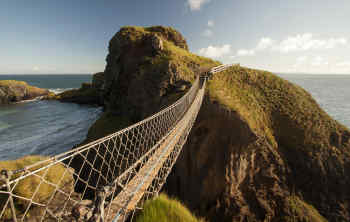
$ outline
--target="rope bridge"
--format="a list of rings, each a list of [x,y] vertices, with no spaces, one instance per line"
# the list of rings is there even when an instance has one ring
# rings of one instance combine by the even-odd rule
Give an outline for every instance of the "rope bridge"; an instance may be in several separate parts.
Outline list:
[[[211,69],[206,76],[198,77],[188,92],[173,104],[150,117],[127,128],[105,137],[69,151],[37,162],[22,169],[14,170],[2,170],[0,181],[0,221],[112,221],[116,222],[133,220],[136,211],[141,209],[144,202],[159,193],[179,155],[193,125],[201,106],[204,97],[207,76],[222,71],[233,65],[222,65]],[[20,186],[24,186],[27,183],[35,185],[31,188],[26,188],[31,192],[23,193],[18,191]]]

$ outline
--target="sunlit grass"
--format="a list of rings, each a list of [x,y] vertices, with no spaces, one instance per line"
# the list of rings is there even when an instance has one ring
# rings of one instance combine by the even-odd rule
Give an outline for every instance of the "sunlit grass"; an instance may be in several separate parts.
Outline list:
[[[47,203],[50,197],[54,194],[55,186],[48,183],[56,184],[58,187],[62,187],[72,183],[73,179],[72,173],[68,170],[60,162],[48,168],[48,170],[43,170],[36,173],[32,175],[20,180],[12,192],[12,193],[21,197],[27,198],[32,200],[37,203],[43,204]],[[4,161],[0,162],[0,170],[6,169],[7,170],[15,170],[22,169],[25,167],[44,160],[48,157],[38,156],[27,156],[22,158],[15,160]],[[28,201],[20,198],[15,198],[14,202],[17,212],[20,213],[24,211],[29,203]],[[7,195],[1,193],[0,200],[0,209],[2,209],[8,197]],[[49,161],[44,164],[40,164],[28,170],[34,171],[52,162]],[[11,218],[10,209],[8,208],[5,214],[5,218]],[[12,175],[11,180],[15,179],[22,175],[20,172],[16,174]],[[39,176],[43,177],[47,181],[43,181]],[[0,182],[0,186],[4,184],[3,182]]]
[[[192,214],[182,203],[175,199],[171,199],[164,194],[162,194],[157,197],[151,200],[149,200],[144,204],[143,209],[136,219],[136,222],[203,222],[205,220],[199,219]]]

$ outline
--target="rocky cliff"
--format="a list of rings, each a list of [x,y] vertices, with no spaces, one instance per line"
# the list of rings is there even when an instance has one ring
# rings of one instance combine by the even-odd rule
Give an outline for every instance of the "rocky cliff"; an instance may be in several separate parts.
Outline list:
[[[100,96],[100,87],[99,89],[94,80],[92,83],[83,83],[79,89],[73,89],[65,91],[56,95],[53,95],[46,98],[46,99],[53,100],[58,100],[62,102],[68,102],[80,104],[101,105],[102,105],[102,100]]]
[[[106,59],[107,64],[103,75],[104,81],[100,82],[102,73],[94,76],[95,82],[93,85],[98,85],[102,90],[101,94],[106,111],[104,115],[93,125],[89,131],[87,141],[91,141],[116,130],[141,120],[156,112],[180,98],[189,87],[200,69],[212,67],[220,63],[194,54],[188,51],[188,47],[184,38],[180,33],[170,27],[155,26],[146,28],[130,26],[121,28],[119,32],[110,40],[109,47],[109,53]],[[102,125],[107,126],[102,128]]]
[[[233,67],[226,71],[217,74],[208,83],[208,94],[187,142],[167,182],[167,191],[181,199],[200,215],[204,215],[212,221],[327,221],[350,221],[350,134],[349,130],[328,116],[308,93],[300,87],[267,72],[238,67]]]
[[[33,99],[39,96],[44,96],[49,94],[49,91],[45,89],[41,89],[33,86],[28,85],[27,83],[22,81],[8,80],[1,80],[0,83],[0,104],[7,104],[20,101],[22,100],[26,100]]]
[[[327,115],[307,92],[301,88],[268,72],[235,66],[224,72],[216,74],[208,83],[206,98],[187,142],[167,181],[165,188],[170,195],[178,197],[199,215],[214,221],[350,221],[350,131]],[[190,53],[184,39],[179,32],[171,28],[158,26],[149,28],[135,27],[123,27],[110,41],[104,77],[101,94],[106,111],[102,116],[89,130],[87,141],[94,140],[140,120],[158,111],[181,96],[201,70],[214,66],[220,63]]]

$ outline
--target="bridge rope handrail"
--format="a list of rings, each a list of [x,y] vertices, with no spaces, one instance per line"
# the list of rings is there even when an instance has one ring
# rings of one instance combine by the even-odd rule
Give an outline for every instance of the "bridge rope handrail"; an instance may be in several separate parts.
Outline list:
[[[87,150],[92,147],[102,143],[112,138],[122,134],[134,128],[152,120],[161,115],[167,112],[185,100],[192,93],[196,90],[199,85],[199,79],[197,78],[192,86],[188,92],[174,103],[170,105],[164,109],[147,118],[119,131],[96,140],[89,143],[54,156],[27,166],[21,169],[15,170],[10,170],[8,171],[11,175],[24,172],[28,172],[32,168],[42,165],[46,163],[50,163],[43,167],[36,170],[32,171],[24,176],[19,177],[14,180],[11,180],[9,184],[14,183],[41,170],[45,169],[57,163],[57,162],[61,162],[69,158],[69,154],[76,153],[81,153]],[[4,188],[6,186],[2,185],[0,188]]]
[[[158,193],[163,185],[185,142],[200,109],[204,95],[206,79],[201,79],[197,77],[192,86],[181,98],[164,109],[145,119],[126,128],[102,138],[60,154],[43,160],[17,170],[2,170],[0,181],[0,195],[7,195],[7,201],[0,200],[0,221],[11,214],[13,221],[24,220],[32,207],[44,208],[37,212],[39,221],[43,221],[49,218],[62,221],[71,221],[73,217],[91,221],[102,221],[106,220],[123,221],[129,216],[134,214],[136,209],[141,209],[142,203]],[[39,179],[40,183],[33,191],[30,196],[21,196],[13,192],[22,180],[33,178]],[[46,178],[48,173],[54,170],[56,166],[63,167],[64,171],[59,180],[55,182],[50,181]],[[38,197],[42,185],[50,186],[53,190],[48,199],[43,202]],[[15,207],[14,199],[21,199],[23,212],[18,213]],[[212,74],[226,69],[233,65],[223,65],[211,69]],[[72,175],[73,179],[70,183],[69,189],[62,185],[67,175]],[[86,201],[91,196],[91,192],[95,192],[95,201]],[[89,210],[83,214],[78,210],[82,207]],[[57,200],[66,198],[62,203]],[[78,194],[72,188],[79,190]],[[119,219],[122,215],[124,220]],[[76,214],[77,209],[80,213]]]

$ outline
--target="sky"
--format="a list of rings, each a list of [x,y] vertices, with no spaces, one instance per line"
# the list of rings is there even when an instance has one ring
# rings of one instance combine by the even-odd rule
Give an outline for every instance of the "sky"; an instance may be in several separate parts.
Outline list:
[[[350,30],[348,21],[350,20],[350,0],[344,0],[231,0],[43,0],[0,0],[0,74],[90,74],[104,70],[109,41],[121,27],[127,25],[148,26],[157,25],[172,26],[183,34],[192,52],[218,60],[224,63],[239,63],[244,66],[281,73],[349,74],[350,74]]]

